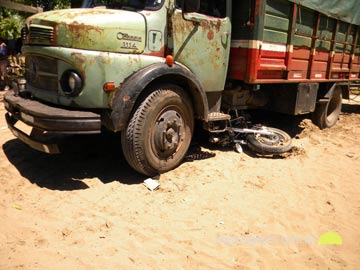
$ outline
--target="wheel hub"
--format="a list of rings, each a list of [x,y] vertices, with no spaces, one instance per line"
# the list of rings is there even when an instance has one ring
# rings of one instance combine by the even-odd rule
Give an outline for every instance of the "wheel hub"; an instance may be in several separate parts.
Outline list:
[[[179,145],[182,139],[181,128],[183,126],[181,117],[176,111],[167,111],[160,115],[156,123],[154,135],[155,146],[157,150],[158,155],[164,158],[168,158],[177,151]]]
[[[271,135],[266,135],[268,136],[262,135],[258,135],[257,138],[259,141],[265,144],[270,145],[277,145],[281,144],[282,141],[279,135],[275,134]]]

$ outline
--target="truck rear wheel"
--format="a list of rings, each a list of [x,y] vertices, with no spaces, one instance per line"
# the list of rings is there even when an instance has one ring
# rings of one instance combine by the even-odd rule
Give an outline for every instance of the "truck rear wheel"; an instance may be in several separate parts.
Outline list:
[[[337,88],[336,88],[328,101],[323,103],[318,103],[315,110],[312,115],[312,121],[321,129],[329,128],[335,125],[338,120],[341,111],[342,101],[342,93],[341,89]]]
[[[122,132],[121,138],[123,151],[124,155],[130,166],[140,173],[150,176],[171,170],[178,166],[185,156],[190,144],[194,126],[193,109],[189,98],[182,88],[175,85],[170,85],[160,85],[144,99],[136,109],[129,122],[126,130]]]

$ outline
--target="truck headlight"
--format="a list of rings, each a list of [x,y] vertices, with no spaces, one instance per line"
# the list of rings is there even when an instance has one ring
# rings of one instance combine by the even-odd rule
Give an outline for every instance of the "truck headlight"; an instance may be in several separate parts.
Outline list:
[[[78,96],[81,91],[83,87],[83,82],[80,75],[77,72],[73,70],[68,70],[63,73],[63,74],[60,81],[61,87],[63,91],[66,95],[73,96]]]

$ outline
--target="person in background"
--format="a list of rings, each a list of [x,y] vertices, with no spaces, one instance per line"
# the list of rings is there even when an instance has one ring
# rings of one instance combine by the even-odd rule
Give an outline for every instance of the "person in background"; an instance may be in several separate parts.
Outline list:
[[[25,64],[23,60],[25,59],[22,56],[22,47],[23,43],[22,42],[22,38],[17,38],[15,44],[15,50],[16,64],[16,68],[21,70]]]
[[[6,45],[7,43],[7,49],[8,57],[9,55],[12,59],[13,55],[14,57],[16,53],[15,49],[16,43],[16,39],[8,39]]]
[[[21,55],[22,53],[22,44],[23,46],[22,38],[20,37],[16,39],[15,46],[15,52],[17,55]]]
[[[0,38],[0,82],[3,86],[4,88],[2,89],[7,90],[11,89],[10,88],[8,84],[9,84],[8,74],[7,73],[8,59],[7,46],[4,39],[1,36]],[[0,86],[1,88],[1,84]]]

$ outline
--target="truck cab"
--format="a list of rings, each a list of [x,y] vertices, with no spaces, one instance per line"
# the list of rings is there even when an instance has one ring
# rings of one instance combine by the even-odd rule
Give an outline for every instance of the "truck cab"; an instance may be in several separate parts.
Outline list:
[[[5,107],[9,112],[6,116],[10,127],[14,134],[33,148],[44,152],[55,153],[60,151],[56,143],[48,143],[44,137],[48,134],[89,134],[100,133],[103,128],[122,133],[122,142],[124,154],[130,165],[140,172],[149,175],[172,169],[181,162],[190,144],[194,126],[194,119],[208,120],[211,111],[218,112],[220,108],[220,99],[226,78],[231,40],[230,10],[223,0],[221,10],[217,10],[212,1],[201,1],[189,1],[183,2],[171,0],[139,1],[127,1],[84,1],[83,8],[51,11],[34,15],[28,19],[22,33],[24,41],[23,51],[26,59],[26,90],[18,93],[5,95]],[[28,135],[15,127],[15,123],[20,120],[33,127],[32,133]],[[182,12],[181,7],[187,9],[186,14]],[[205,12],[193,13],[201,9]]]

